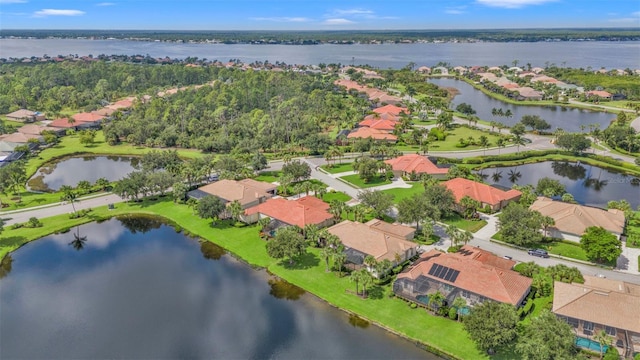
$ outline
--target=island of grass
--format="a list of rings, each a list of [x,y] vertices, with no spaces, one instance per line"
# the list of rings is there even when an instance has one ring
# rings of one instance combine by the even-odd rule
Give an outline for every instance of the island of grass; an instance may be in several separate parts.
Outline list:
[[[391,181],[382,176],[376,176],[369,180],[365,182],[365,180],[361,178],[359,174],[354,174],[341,177],[339,178],[357,188],[369,188],[389,184],[393,183]]]

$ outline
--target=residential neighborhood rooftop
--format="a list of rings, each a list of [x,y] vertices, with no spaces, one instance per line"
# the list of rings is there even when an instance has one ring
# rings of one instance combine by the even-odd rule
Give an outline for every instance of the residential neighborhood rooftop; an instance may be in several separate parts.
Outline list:
[[[424,173],[429,174],[447,174],[449,169],[447,168],[441,168],[432,163],[426,156],[422,156],[418,154],[408,154],[384,161],[391,166],[394,171],[401,171],[406,173],[410,173],[414,172],[418,174]]]
[[[296,225],[303,229],[306,225],[313,224],[320,225],[332,219],[334,217],[328,211],[330,205],[314,196],[307,196],[294,200],[289,200],[282,198],[272,198],[263,203],[245,210],[246,215],[252,215],[257,213],[265,215],[289,225]]]
[[[462,178],[454,178],[443,183],[443,185],[452,191],[458,203],[464,196],[468,196],[482,203],[493,205],[496,205],[503,201],[510,201],[522,195],[520,191],[512,189],[505,191],[489,185],[474,181]]]
[[[576,204],[553,200],[545,197],[538,197],[536,201],[529,208],[539,212],[544,216],[548,216],[554,219],[555,223],[553,227],[563,232],[579,235],[582,235],[588,227],[597,226],[620,235],[624,230],[625,220],[624,211],[613,209],[606,210],[598,208]]]
[[[243,206],[259,200],[262,198],[269,198],[273,195],[267,192],[276,188],[273,184],[259,182],[254,180],[248,181],[239,181],[224,179],[203,186],[197,189],[207,194],[218,197],[228,202],[239,201]]]

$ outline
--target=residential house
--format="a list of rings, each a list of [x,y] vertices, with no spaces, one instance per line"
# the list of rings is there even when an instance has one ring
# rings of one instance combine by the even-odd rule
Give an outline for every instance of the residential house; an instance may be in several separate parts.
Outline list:
[[[375,109],[372,111],[379,114],[383,114],[387,113],[396,116],[401,116],[399,115],[403,113],[405,114],[409,114],[409,112],[407,108],[399,107],[395,105],[389,104]]]
[[[466,244],[457,253],[445,253],[435,250],[423,253],[417,261],[406,271],[398,275],[393,285],[393,291],[397,296],[428,306],[430,296],[439,291],[445,298],[447,304],[452,304],[455,298],[460,297],[466,300],[468,306],[473,306],[489,300],[519,306],[530,292],[532,279],[523,276],[511,269],[516,262],[499,257],[489,252]]]
[[[383,141],[393,143],[397,142],[397,136],[391,134],[387,131],[383,130],[374,129],[367,127],[361,127],[356,129],[347,135],[347,139],[365,139],[370,138],[376,141]]]
[[[482,207],[490,207],[492,212],[498,211],[505,207],[510,202],[519,200],[522,194],[520,191],[513,189],[506,190],[506,191],[493,186],[462,178],[454,178],[441,184],[453,192],[457,204],[463,197],[467,196],[480,202]]]
[[[43,131],[48,130],[46,126],[39,125],[35,124],[27,124],[17,129],[18,132],[23,134],[40,136],[41,135]]]
[[[256,222],[261,218],[267,217],[285,226],[297,226],[303,229],[306,225],[313,224],[321,228],[334,224],[333,216],[328,211],[330,205],[314,196],[306,196],[295,200],[288,200],[284,198],[272,198],[260,204],[247,209],[245,212],[247,222],[251,223]]]
[[[530,87],[520,87],[520,88],[513,89],[518,92],[519,96],[516,98],[519,100],[542,100],[544,94]]]
[[[20,143],[16,143],[0,140],[0,166],[3,166],[12,161],[20,159],[25,153],[16,151],[15,152],[15,148],[25,144]]]
[[[600,90],[592,90],[594,91],[589,91],[585,92],[586,97],[591,99],[592,98],[599,100],[599,99],[610,100],[612,99],[612,94],[606,91]]]
[[[384,131],[388,133],[392,133],[395,129],[396,125],[400,123],[394,120],[382,119],[367,119],[362,121],[357,125],[360,127],[367,127],[373,129],[380,130]]]
[[[431,161],[428,157],[417,154],[407,154],[389,160],[385,160],[386,163],[392,166],[392,171],[396,177],[408,176],[412,174],[427,174],[439,179],[445,179],[449,169],[448,167],[439,167]]]
[[[423,74],[430,74],[432,69],[426,66],[421,66],[416,70],[419,72]]]
[[[14,132],[16,133],[0,135],[0,141],[4,141],[14,143],[25,144],[30,142],[30,140],[34,139],[38,141],[39,143],[43,139],[41,135],[26,134],[19,132]]]
[[[5,115],[8,120],[20,122],[30,122],[41,121],[45,120],[45,115],[42,113],[29,110],[25,109],[20,109]]]
[[[364,260],[367,256],[371,256],[377,261],[389,260],[394,265],[409,259],[416,255],[418,244],[408,240],[411,240],[415,234],[415,229],[404,225],[387,223],[377,219],[375,219],[363,224],[363,223],[346,220],[329,228],[328,232],[337,236],[345,247],[345,253],[347,256],[347,262],[354,270],[364,266]]]
[[[386,113],[376,113],[365,116],[364,120],[362,121],[368,121],[385,120],[397,122],[399,121],[399,116],[389,113],[384,112]],[[362,123],[359,124],[362,126]],[[367,126],[369,125],[364,125]]]
[[[578,345],[592,341],[595,342],[594,335],[603,330],[613,338],[613,344],[624,357],[631,357],[640,352],[640,285],[597,277],[584,275],[584,284],[555,282],[552,312],[571,326],[578,338],[587,339],[586,342],[578,341]]]
[[[220,198],[227,206],[234,201],[238,201],[244,210],[263,203],[275,195],[277,187],[276,185],[251,179],[246,179],[238,181],[226,179],[210,183],[188,193],[190,198],[200,199],[208,195],[214,196]],[[228,217],[231,215],[227,213],[222,217]]]
[[[93,112],[91,113],[78,113],[72,116],[72,118],[78,125],[76,126],[83,128],[90,128],[99,127],[100,124],[105,117],[105,116]]]
[[[555,220],[555,226],[548,228],[548,236],[579,242],[586,229],[593,226],[602,227],[620,239],[625,227],[625,217],[623,211],[615,209],[604,210],[599,208],[557,201],[544,197],[538,197],[536,201],[530,206],[530,209],[539,212],[544,216],[548,216]]]

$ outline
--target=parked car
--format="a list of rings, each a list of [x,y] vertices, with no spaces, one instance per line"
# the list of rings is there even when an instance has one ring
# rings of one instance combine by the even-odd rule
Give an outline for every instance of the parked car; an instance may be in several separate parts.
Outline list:
[[[506,255],[504,256],[503,257],[503,258],[508,260],[512,260],[512,257],[507,255]]]
[[[528,249],[528,254],[534,256],[545,258],[549,258],[548,252],[546,250],[540,249],[530,249],[529,251]]]

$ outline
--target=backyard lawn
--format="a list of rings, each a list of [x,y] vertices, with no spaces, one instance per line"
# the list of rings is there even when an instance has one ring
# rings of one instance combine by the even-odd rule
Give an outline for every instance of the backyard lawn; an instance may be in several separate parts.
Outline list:
[[[391,181],[381,177],[377,177],[366,183],[360,178],[359,174],[355,174],[346,176],[340,178],[351,184],[357,188],[366,188],[378,186],[387,184],[391,184]]]
[[[464,230],[474,233],[484,227],[488,223],[484,220],[469,220],[465,219],[456,213],[454,213],[448,217],[440,221],[448,225],[452,225]]]
[[[352,199],[350,196],[342,192],[334,191],[325,194],[322,199],[326,202],[329,203],[334,200],[337,200],[342,202],[346,202]]]
[[[458,147],[461,138],[467,141],[469,137],[473,137],[476,142],[483,135],[487,137],[490,144],[489,147],[496,147],[496,140],[500,137],[487,131],[477,130],[462,126],[459,126],[446,132],[447,136],[444,141],[432,141],[429,147],[429,151],[451,151],[472,150],[483,149],[477,145],[468,145],[464,147]]]
[[[260,172],[259,175],[254,178],[255,180],[265,182],[272,183],[278,181],[278,180],[282,173],[281,171],[263,171],[265,172]]]

